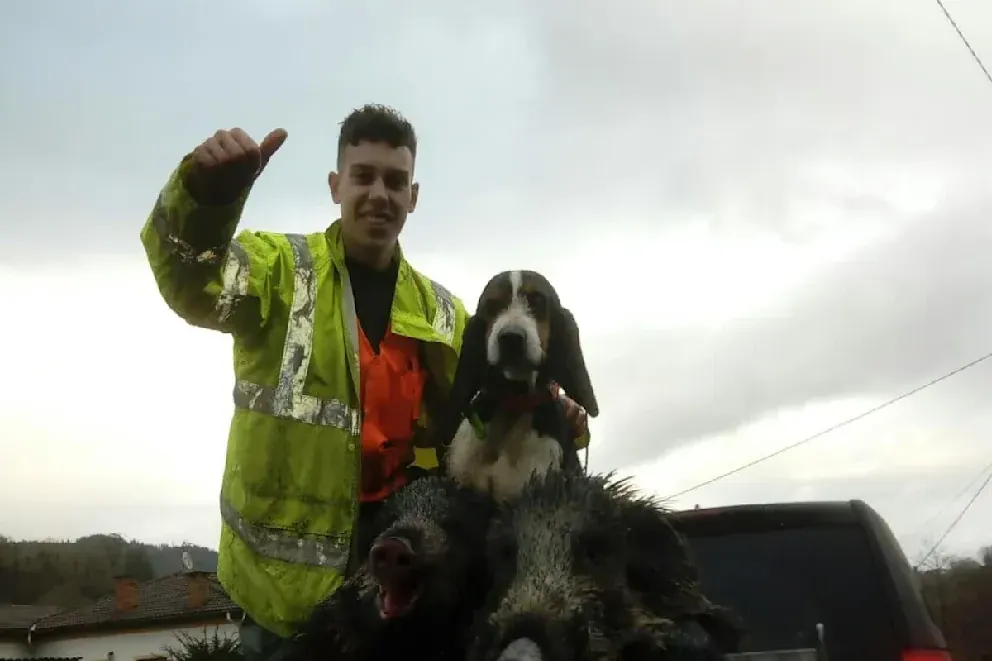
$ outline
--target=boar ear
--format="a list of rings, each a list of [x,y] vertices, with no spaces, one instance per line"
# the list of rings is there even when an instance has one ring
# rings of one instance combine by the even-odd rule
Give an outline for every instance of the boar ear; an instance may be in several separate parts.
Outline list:
[[[586,366],[580,343],[578,326],[571,312],[563,307],[556,307],[551,316],[550,340],[546,363],[546,374],[564,389],[569,397],[585,409],[590,417],[596,417],[599,412],[598,404]]]
[[[475,315],[468,320],[462,339],[462,345],[452,384],[445,405],[440,407],[440,413],[431,434],[431,438],[438,450],[448,447],[469,409],[469,405],[481,387],[483,377],[488,365],[486,357],[486,320],[481,316]]]

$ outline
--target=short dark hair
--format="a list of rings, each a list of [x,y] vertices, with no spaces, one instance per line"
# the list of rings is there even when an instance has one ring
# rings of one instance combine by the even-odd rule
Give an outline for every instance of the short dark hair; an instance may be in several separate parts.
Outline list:
[[[341,123],[338,145],[338,165],[340,165],[344,150],[347,145],[357,145],[361,142],[384,142],[395,148],[408,147],[415,159],[417,148],[417,140],[413,125],[396,110],[387,106],[378,104],[367,104],[352,111]]]

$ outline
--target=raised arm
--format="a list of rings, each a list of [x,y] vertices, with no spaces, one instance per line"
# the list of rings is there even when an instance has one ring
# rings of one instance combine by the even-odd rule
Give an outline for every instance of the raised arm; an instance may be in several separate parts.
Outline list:
[[[235,236],[243,208],[253,182],[286,137],[285,131],[273,131],[258,145],[241,130],[220,131],[183,159],[162,190],[141,232],[141,238],[160,293],[170,308],[192,325],[246,336],[263,327],[267,318],[278,250],[264,235],[245,231]]]

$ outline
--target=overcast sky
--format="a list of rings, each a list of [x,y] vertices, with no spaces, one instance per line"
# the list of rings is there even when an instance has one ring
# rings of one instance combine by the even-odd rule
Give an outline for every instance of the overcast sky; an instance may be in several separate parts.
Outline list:
[[[456,1],[329,3],[324,0],[178,0],[147,2],[39,0],[0,3],[0,334],[0,533],[31,539],[115,531],[147,541],[217,544],[218,496],[231,403],[230,338],[186,326],[158,298],[138,234],[160,187],[181,156],[218,128],[243,127],[257,138],[282,126],[290,135],[252,194],[242,227],[280,231],[318,231],[337,217],[324,182],[334,162],[338,123],[351,108],[370,101],[395,105],[414,122],[420,137],[421,204],[402,235],[405,252],[416,266],[471,303],[492,272],[529,267],[548,274],[577,318],[603,414],[593,422],[592,468],[629,473],[659,495],[672,494],[859,413],[992,350],[992,88],[932,0],[621,0],[535,0],[472,4]],[[884,514],[911,557],[943,531],[971,494],[961,492],[992,459],[991,360],[851,426],[676,500],[678,506],[860,497]],[[992,64],[992,5],[982,0],[947,0],[949,8],[978,51]],[[992,488],[947,539],[947,550],[965,553],[992,541]]]

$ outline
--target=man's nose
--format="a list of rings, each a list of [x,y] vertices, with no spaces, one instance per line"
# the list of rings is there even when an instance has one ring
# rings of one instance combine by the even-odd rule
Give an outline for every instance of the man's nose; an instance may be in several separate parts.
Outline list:
[[[370,186],[368,192],[369,197],[372,199],[385,199],[388,197],[386,188],[381,177],[376,177]]]

